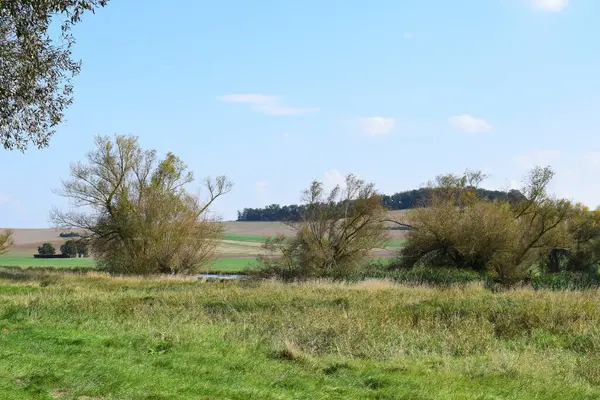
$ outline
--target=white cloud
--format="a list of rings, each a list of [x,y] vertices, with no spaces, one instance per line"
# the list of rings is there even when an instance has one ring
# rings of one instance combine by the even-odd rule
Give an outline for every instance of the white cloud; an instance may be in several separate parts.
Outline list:
[[[533,8],[541,11],[552,12],[559,12],[566,8],[569,4],[569,0],[529,0]]]
[[[449,118],[448,123],[455,130],[467,133],[483,133],[488,132],[492,130],[492,126],[484,119],[476,118],[469,114],[464,114],[462,115],[456,116]]]
[[[593,152],[584,156],[584,159],[587,165],[593,167],[600,167],[600,152]]]
[[[226,102],[248,104],[252,105],[251,109],[255,111],[260,111],[267,115],[286,116],[307,114],[317,112],[321,109],[317,107],[297,107],[286,105],[280,96],[276,96],[257,94],[232,94],[228,95],[220,96],[216,99]]]
[[[537,166],[553,166],[559,162],[562,157],[562,153],[560,151],[552,149],[540,149],[519,155],[516,159],[517,165],[524,169],[528,170]]]
[[[8,203],[12,200],[12,196],[8,195],[4,195],[0,194],[0,205],[3,205]]]
[[[412,39],[414,38],[414,34],[412,33],[405,33],[404,36],[405,39]]]
[[[370,117],[361,119],[361,126],[362,130],[365,134],[373,136],[384,135],[388,134],[395,127],[396,123],[395,118],[389,118],[378,116],[374,117]]]

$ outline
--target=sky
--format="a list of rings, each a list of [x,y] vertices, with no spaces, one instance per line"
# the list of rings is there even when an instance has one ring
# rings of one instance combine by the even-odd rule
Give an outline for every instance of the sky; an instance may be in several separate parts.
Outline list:
[[[234,190],[215,204],[214,211],[225,220],[233,220],[244,207],[299,203],[301,191],[315,178],[332,187],[350,172],[374,184],[379,191],[387,194],[419,187],[437,175],[478,169],[491,176],[481,186],[496,189],[519,188],[526,173],[536,165],[551,165],[557,173],[551,187],[552,193],[595,207],[600,205],[600,75],[600,4],[599,0],[306,0],[302,1],[182,0],[168,2],[110,0],[108,6],[84,17],[74,30],[77,41],[74,56],[82,61],[82,73],[74,79],[75,99],[47,149],[22,152],[0,151],[0,226],[18,228],[50,227],[49,212],[53,207],[69,208],[68,201],[54,193],[69,176],[69,164],[84,159],[97,135],[125,134],[138,136],[141,146],[163,153],[172,152],[184,160],[198,179],[225,174],[235,183]]]

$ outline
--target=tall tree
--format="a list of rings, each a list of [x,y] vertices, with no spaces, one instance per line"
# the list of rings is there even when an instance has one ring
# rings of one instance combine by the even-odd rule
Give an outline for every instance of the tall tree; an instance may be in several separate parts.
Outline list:
[[[76,163],[71,166],[72,179],[64,182],[61,194],[87,210],[65,212],[54,210],[53,219],[58,226],[64,228],[82,228],[89,233],[84,238],[90,245],[93,254],[109,272],[124,274],[180,273],[193,273],[212,259],[223,229],[222,224],[209,216],[209,209],[215,200],[232,189],[232,184],[224,175],[204,182],[209,198],[203,202],[185,189],[193,180],[193,175],[179,158],[169,152],[164,159],[159,160],[155,151],[141,149],[136,138],[117,135],[113,140],[108,137],[97,137],[96,149],[88,154],[87,163]]]
[[[72,102],[72,78],[80,72],[81,63],[72,59],[72,50],[75,40],[71,33],[72,26],[80,21],[82,15],[88,11],[92,12],[98,7],[106,5],[109,0],[0,0],[0,140],[4,149],[25,151],[30,144],[38,148],[47,147],[57,125],[63,120],[65,110]],[[50,24],[60,20],[60,33],[52,38]]]

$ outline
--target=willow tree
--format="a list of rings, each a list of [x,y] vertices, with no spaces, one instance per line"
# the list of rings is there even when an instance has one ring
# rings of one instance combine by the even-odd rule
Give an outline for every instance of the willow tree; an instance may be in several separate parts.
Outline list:
[[[383,247],[388,238],[384,222],[386,211],[373,185],[351,174],[346,177],[344,188],[339,185],[327,193],[322,182],[313,181],[310,187],[302,193],[303,205],[300,221],[286,222],[295,232],[295,236],[288,238],[281,236],[267,240],[264,247],[267,251],[266,255],[259,258],[265,274],[278,276],[285,279],[293,279],[315,277],[324,277],[341,278],[360,266],[372,249]]]
[[[405,247],[401,250],[402,266],[410,268],[418,264],[429,266],[451,266],[489,272],[500,281],[509,284],[519,280],[530,267],[541,262],[550,250],[564,243],[563,227],[572,217],[576,209],[570,201],[553,197],[548,192],[547,188],[555,173],[548,167],[536,167],[526,176],[521,198],[507,201],[490,201],[477,197],[477,187],[485,177],[482,173],[469,171],[463,176],[448,175],[440,177],[430,184],[430,197],[424,207],[412,210],[406,215],[407,223],[412,227]]]
[[[4,230],[4,231],[0,233],[0,255],[3,254],[7,253],[14,242],[13,243],[12,231],[10,230]]]
[[[63,119],[65,110],[72,102],[72,78],[80,72],[80,62],[72,59],[72,48],[75,42],[70,28],[80,20],[84,12],[92,12],[98,7],[106,5],[109,0],[0,0],[0,140],[5,150],[17,149],[23,151],[31,144],[38,148],[46,147],[57,126]],[[50,28],[51,23],[59,23],[61,28],[59,34],[53,34]]]
[[[79,210],[65,212],[54,210],[52,217],[57,226],[63,228],[83,228],[87,233],[82,239],[89,243],[93,254],[108,272],[123,274],[193,273],[213,259],[216,247],[223,231],[223,227],[219,220],[210,216],[210,207],[216,199],[230,191],[233,184],[224,176],[203,181],[208,197],[203,201],[186,189],[193,181],[193,175],[179,158],[169,152],[162,160],[158,158],[155,150],[144,150],[139,146],[137,138],[118,135],[113,139],[106,137],[97,137],[95,150],[88,154],[86,163],[79,162],[71,165],[71,179],[63,182],[59,194],[70,199]]]

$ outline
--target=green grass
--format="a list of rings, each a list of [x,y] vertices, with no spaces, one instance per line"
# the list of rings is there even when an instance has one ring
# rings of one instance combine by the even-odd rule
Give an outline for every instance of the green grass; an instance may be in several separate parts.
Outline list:
[[[438,289],[423,287],[405,287],[374,281],[349,286],[324,282],[285,285],[269,281],[208,283],[193,279],[109,278],[99,274],[81,275],[35,273],[12,275],[5,270],[0,276],[0,399],[15,399],[269,399],[600,399],[600,292],[553,292],[521,290],[495,294],[475,285]]]
[[[52,259],[34,258],[32,254],[9,253],[8,254],[0,255],[0,266],[36,267],[42,267],[46,266],[51,267],[94,267],[96,264],[93,258],[58,258]]]
[[[385,246],[387,248],[396,248],[401,247],[405,244],[406,240],[404,239],[395,239],[387,242]]]
[[[268,236],[256,235],[233,234],[225,234],[224,237],[225,240],[235,241],[246,242],[260,243],[264,243]]]
[[[227,273],[236,273],[243,272],[252,266],[252,264],[257,260],[254,258],[219,258],[214,261],[208,268],[208,272]]]

